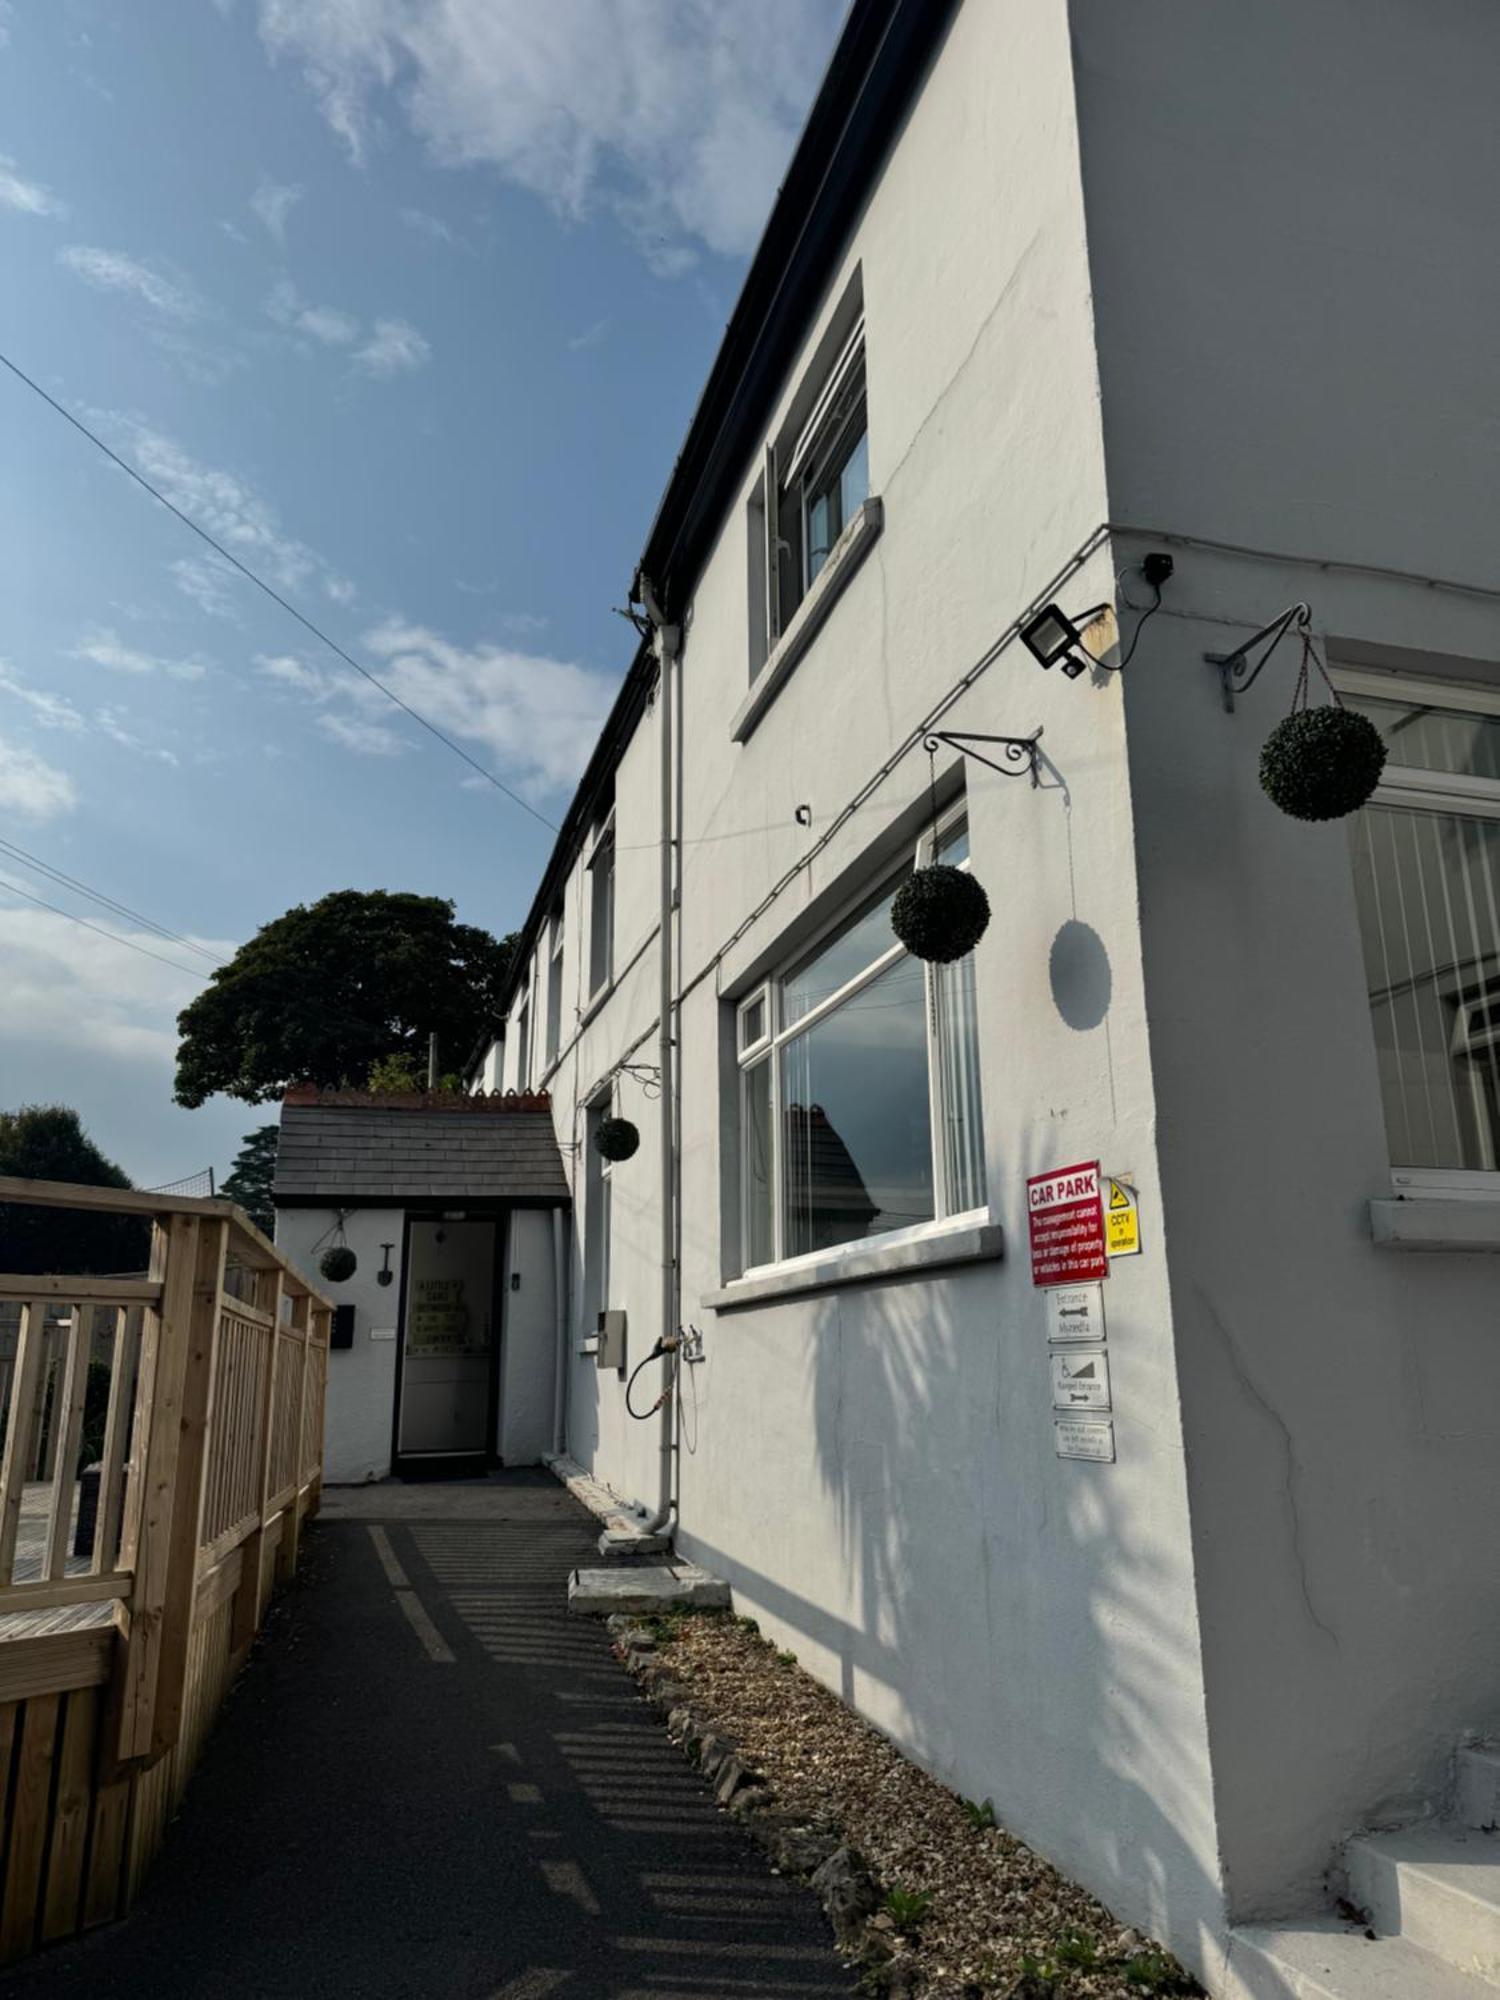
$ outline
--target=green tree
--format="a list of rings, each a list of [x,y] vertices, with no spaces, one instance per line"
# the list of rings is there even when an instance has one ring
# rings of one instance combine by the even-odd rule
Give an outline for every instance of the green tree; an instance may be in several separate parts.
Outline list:
[[[246,1135],[229,1174],[217,1190],[221,1197],[236,1202],[268,1237],[274,1233],[275,1211],[271,1193],[277,1158],[279,1127],[275,1124],[267,1124]]]
[[[149,1255],[149,1224],[142,1218],[0,1202],[0,1270],[29,1274],[127,1273],[145,1268]],[[0,1175],[126,1189],[134,1185],[120,1168],[104,1156],[84,1132],[77,1111],[61,1105],[33,1105],[0,1114]]]
[[[463,1060],[498,1015],[500,991],[513,942],[456,922],[453,905],[443,899],[400,893],[345,890],[291,910],[261,928],[178,1017],[180,1037],[175,1092],[178,1103],[196,1107],[217,1090],[253,1103],[275,1100],[291,1083],[310,1082],[322,1087],[363,1086],[374,1064],[406,1054],[425,1065],[428,1035],[436,1031],[446,1061]]]

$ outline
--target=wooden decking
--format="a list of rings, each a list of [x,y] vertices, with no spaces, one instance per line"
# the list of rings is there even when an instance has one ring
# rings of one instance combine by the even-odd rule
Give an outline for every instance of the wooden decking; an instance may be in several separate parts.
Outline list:
[[[0,1274],[0,1936],[0,1963],[122,1913],[134,1898],[227,1689],[255,1636],[272,1586],[295,1568],[302,1520],[318,1505],[330,1306],[233,1205],[0,1178],[0,1201],[148,1214],[153,1222],[151,1267],[145,1278]],[[77,1552],[83,1464],[94,1465],[98,1508]]]

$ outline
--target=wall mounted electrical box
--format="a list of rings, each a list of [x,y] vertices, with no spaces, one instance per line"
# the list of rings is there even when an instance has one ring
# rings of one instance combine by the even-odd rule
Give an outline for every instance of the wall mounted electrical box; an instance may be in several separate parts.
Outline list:
[[[356,1308],[352,1302],[335,1305],[332,1314],[329,1343],[331,1348],[350,1348],[353,1344]]]
[[[598,1342],[596,1356],[597,1366],[601,1371],[611,1369],[623,1373],[626,1366],[627,1316],[625,1310],[606,1310],[600,1312],[598,1318]]]

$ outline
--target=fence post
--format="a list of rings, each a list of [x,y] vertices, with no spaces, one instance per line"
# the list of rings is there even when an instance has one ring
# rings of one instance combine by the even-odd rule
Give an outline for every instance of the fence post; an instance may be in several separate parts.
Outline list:
[[[268,1350],[260,1406],[258,1489],[258,1518],[256,1528],[242,1545],[241,1573],[231,1610],[230,1657],[237,1659],[248,1648],[258,1630],[261,1621],[265,1530],[270,1482],[277,1365],[281,1334],[284,1275],[278,1268],[271,1284],[269,1306],[273,1323],[267,1336]]]
[[[123,1652],[119,1760],[156,1757],[176,1741],[191,1628],[203,1476],[217,1326],[228,1237],[228,1222],[175,1213],[165,1222],[166,1260],[154,1366],[148,1371],[143,1361],[138,1384],[137,1416],[149,1425],[141,1462],[141,1504],[128,1637]]]
[[[298,1391],[296,1397],[292,1460],[293,1488],[277,1549],[277,1579],[284,1584],[290,1581],[295,1573],[298,1555],[300,1523],[300,1499],[303,1473],[302,1442],[308,1375],[308,1354],[312,1323],[311,1300],[305,1292],[294,1298],[292,1318],[299,1337],[298,1357],[294,1365],[298,1370]]]

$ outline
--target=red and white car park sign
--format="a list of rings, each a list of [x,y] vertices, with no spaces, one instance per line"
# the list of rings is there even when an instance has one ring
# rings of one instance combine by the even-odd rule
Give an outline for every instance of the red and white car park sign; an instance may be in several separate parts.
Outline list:
[[[1105,1279],[1109,1271],[1099,1165],[1097,1161],[1078,1164],[1027,1179],[1028,1212],[1033,1282],[1037,1288],[1077,1284]]]

